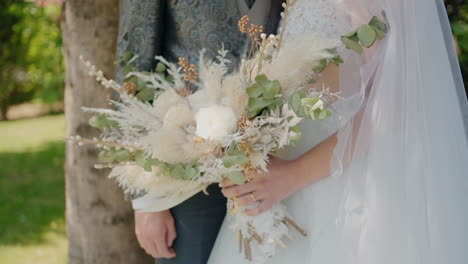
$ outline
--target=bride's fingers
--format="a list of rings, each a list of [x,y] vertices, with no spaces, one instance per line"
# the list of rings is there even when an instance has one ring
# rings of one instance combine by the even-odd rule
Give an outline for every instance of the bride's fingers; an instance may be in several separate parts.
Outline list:
[[[272,202],[268,201],[262,201],[257,207],[250,209],[248,209],[244,210],[245,214],[251,216],[256,216],[261,214],[272,207]]]
[[[248,194],[238,198],[238,204],[241,206],[247,206],[255,203],[256,202],[261,200],[263,198],[261,197],[260,197],[258,193],[251,193],[249,194]]]
[[[235,186],[227,188],[223,188],[222,191],[223,195],[228,198],[238,197],[252,192],[256,190],[255,186],[256,186],[253,182],[249,182],[242,185]]]
[[[221,180],[220,185],[223,188],[232,187],[230,186],[235,186],[236,184],[232,182],[229,178],[225,178]]]

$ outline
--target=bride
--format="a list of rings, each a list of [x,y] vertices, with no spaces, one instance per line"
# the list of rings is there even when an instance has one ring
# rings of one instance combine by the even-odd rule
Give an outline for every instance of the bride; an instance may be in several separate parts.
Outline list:
[[[285,42],[304,34],[316,34],[320,37],[337,38],[368,22],[375,15],[387,20],[390,29],[385,40],[379,42],[361,56],[343,48],[345,63],[338,68],[328,68],[314,88],[324,87],[339,93],[340,99],[331,105],[333,113],[330,119],[318,122],[310,121],[303,124],[303,140],[296,146],[285,150],[272,160],[267,174],[260,174],[253,180],[239,187],[227,181],[222,183],[223,193],[226,197],[238,197],[241,205],[259,204],[245,212],[250,215],[260,214],[282,200],[298,224],[309,233],[306,238],[292,233],[295,238],[287,243],[287,249],[281,249],[266,263],[298,263],[365,264],[468,263],[468,207],[468,184],[467,105],[449,26],[441,0],[296,0],[286,23]],[[229,217],[224,223],[208,263],[249,263],[239,251],[235,235],[229,228]]]

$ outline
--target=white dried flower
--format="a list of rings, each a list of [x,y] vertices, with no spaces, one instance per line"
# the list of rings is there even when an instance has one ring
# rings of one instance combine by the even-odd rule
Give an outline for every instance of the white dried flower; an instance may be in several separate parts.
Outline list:
[[[221,141],[227,136],[235,131],[237,123],[236,117],[233,110],[229,107],[220,105],[214,105],[206,108],[201,108],[196,115],[196,121],[197,125],[196,130],[196,135],[205,139],[217,141]]]

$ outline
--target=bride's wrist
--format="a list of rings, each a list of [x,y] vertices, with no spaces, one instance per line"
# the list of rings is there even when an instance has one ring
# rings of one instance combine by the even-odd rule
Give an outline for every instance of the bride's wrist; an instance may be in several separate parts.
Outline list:
[[[304,168],[301,163],[300,160],[290,160],[292,161],[288,161],[287,166],[288,173],[287,174],[290,178],[290,183],[291,192],[294,193],[305,187],[311,183],[308,183],[306,179],[307,175],[307,171],[304,170]]]
[[[297,191],[306,187],[316,182],[314,174],[314,171],[306,164],[305,164],[303,159],[299,158],[300,159],[293,160],[289,162],[288,166],[292,176],[293,176],[293,184],[294,192],[298,192]]]

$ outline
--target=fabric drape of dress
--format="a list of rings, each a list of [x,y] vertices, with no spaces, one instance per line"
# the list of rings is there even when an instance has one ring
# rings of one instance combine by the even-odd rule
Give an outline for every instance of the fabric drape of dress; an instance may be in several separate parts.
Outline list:
[[[288,242],[288,248],[279,250],[267,263],[387,264],[437,264],[441,263],[460,264],[468,262],[468,207],[468,150],[466,121],[467,103],[450,29],[442,1],[436,0],[297,0],[287,25],[285,42],[309,33],[322,38],[337,38],[368,22],[375,15],[388,22],[390,29],[385,40],[377,42],[375,47],[360,56],[351,51],[343,49],[345,63],[339,67],[341,99],[332,105],[332,118],[322,122],[307,121],[302,124],[303,141],[295,147],[284,150],[283,158],[294,159],[336,132],[338,140],[331,163],[332,175],[296,193],[285,201],[292,216],[310,234],[305,238],[296,235],[296,239]],[[238,244],[226,218],[208,263],[249,263],[238,250]]]

